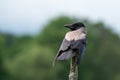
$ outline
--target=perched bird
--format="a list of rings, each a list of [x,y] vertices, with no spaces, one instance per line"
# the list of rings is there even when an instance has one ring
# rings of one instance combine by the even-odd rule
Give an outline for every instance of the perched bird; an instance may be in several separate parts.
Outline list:
[[[76,22],[78,23],[68,24],[64,25],[64,27],[68,28],[72,31],[67,32],[65,36],[65,38],[64,38],[59,50],[57,56],[56,54],[55,61],[54,62],[58,60],[66,60],[73,57],[77,54],[78,56],[77,63],[79,66],[82,56],[83,56],[87,43],[86,45],[87,38],[86,40],[86,35],[87,33],[86,28],[84,24],[80,22]],[[78,51],[78,54],[75,52]]]

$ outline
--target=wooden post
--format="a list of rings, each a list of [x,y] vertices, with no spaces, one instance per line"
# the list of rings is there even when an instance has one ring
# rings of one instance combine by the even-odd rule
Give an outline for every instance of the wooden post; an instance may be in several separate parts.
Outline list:
[[[77,66],[78,55],[74,56],[71,60],[70,67],[69,80],[78,80],[78,64]]]

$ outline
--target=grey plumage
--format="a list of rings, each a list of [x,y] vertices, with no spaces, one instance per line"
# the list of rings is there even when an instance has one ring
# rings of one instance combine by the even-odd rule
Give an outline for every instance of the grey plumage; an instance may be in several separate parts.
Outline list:
[[[67,32],[64,39],[63,40],[59,50],[55,58],[55,62],[57,60],[66,60],[70,58],[71,58],[76,55],[75,52],[78,51],[79,52],[78,56],[79,54],[78,61],[78,65],[80,62],[82,57],[85,50],[86,44],[86,32],[87,34],[86,29],[83,23],[77,22],[79,23],[68,24],[64,26],[71,29],[71,31]]]

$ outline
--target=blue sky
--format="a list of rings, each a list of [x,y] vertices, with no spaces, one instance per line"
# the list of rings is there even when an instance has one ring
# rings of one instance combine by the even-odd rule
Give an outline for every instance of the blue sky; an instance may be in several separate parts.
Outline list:
[[[112,26],[109,28],[111,28],[116,32],[120,34],[120,0],[0,0],[0,31],[5,32],[16,34],[34,34],[40,31],[42,25],[43,25],[47,22],[52,18],[62,14],[75,16],[89,18],[90,20],[97,21],[102,21],[106,23],[106,24]]]

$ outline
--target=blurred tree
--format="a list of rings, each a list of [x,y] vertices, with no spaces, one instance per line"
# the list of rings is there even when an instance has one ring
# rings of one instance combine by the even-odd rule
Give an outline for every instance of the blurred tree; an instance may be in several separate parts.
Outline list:
[[[3,53],[4,55],[3,51],[4,53],[4,36],[1,32],[0,37],[0,80],[5,80],[6,78],[6,76],[8,76],[7,72],[4,66],[3,65],[4,58]]]
[[[50,80],[48,79],[55,80],[66,80],[68,79],[69,69],[69,61],[58,62],[54,69],[52,69],[52,62],[54,58],[54,57],[58,50],[64,36],[68,29],[64,28],[63,25],[67,23],[71,23],[77,21],[82,21],[87,26],[88,34],[88,45],[86,51],[86,53],[79,68],[79,79],[82,80],[120,80],[120,68],[119,70],[120,64],[120,48],[119,50],[120,44],[120,39],[117,34],[113,33],[112,30],[108,29],[106,25],[105,26],[103,22],[98,22],[94,23],[87,19],[77,19],[65,16],[61,16],[54,19],[53,19],[45,25],[45,27],[40,34],[35,37],[32,37],[28,35],[22,36],[21,37],[15,36],[8,34],[0,35],[0,80]],[[4,74],[4,79],[3,77]]]

